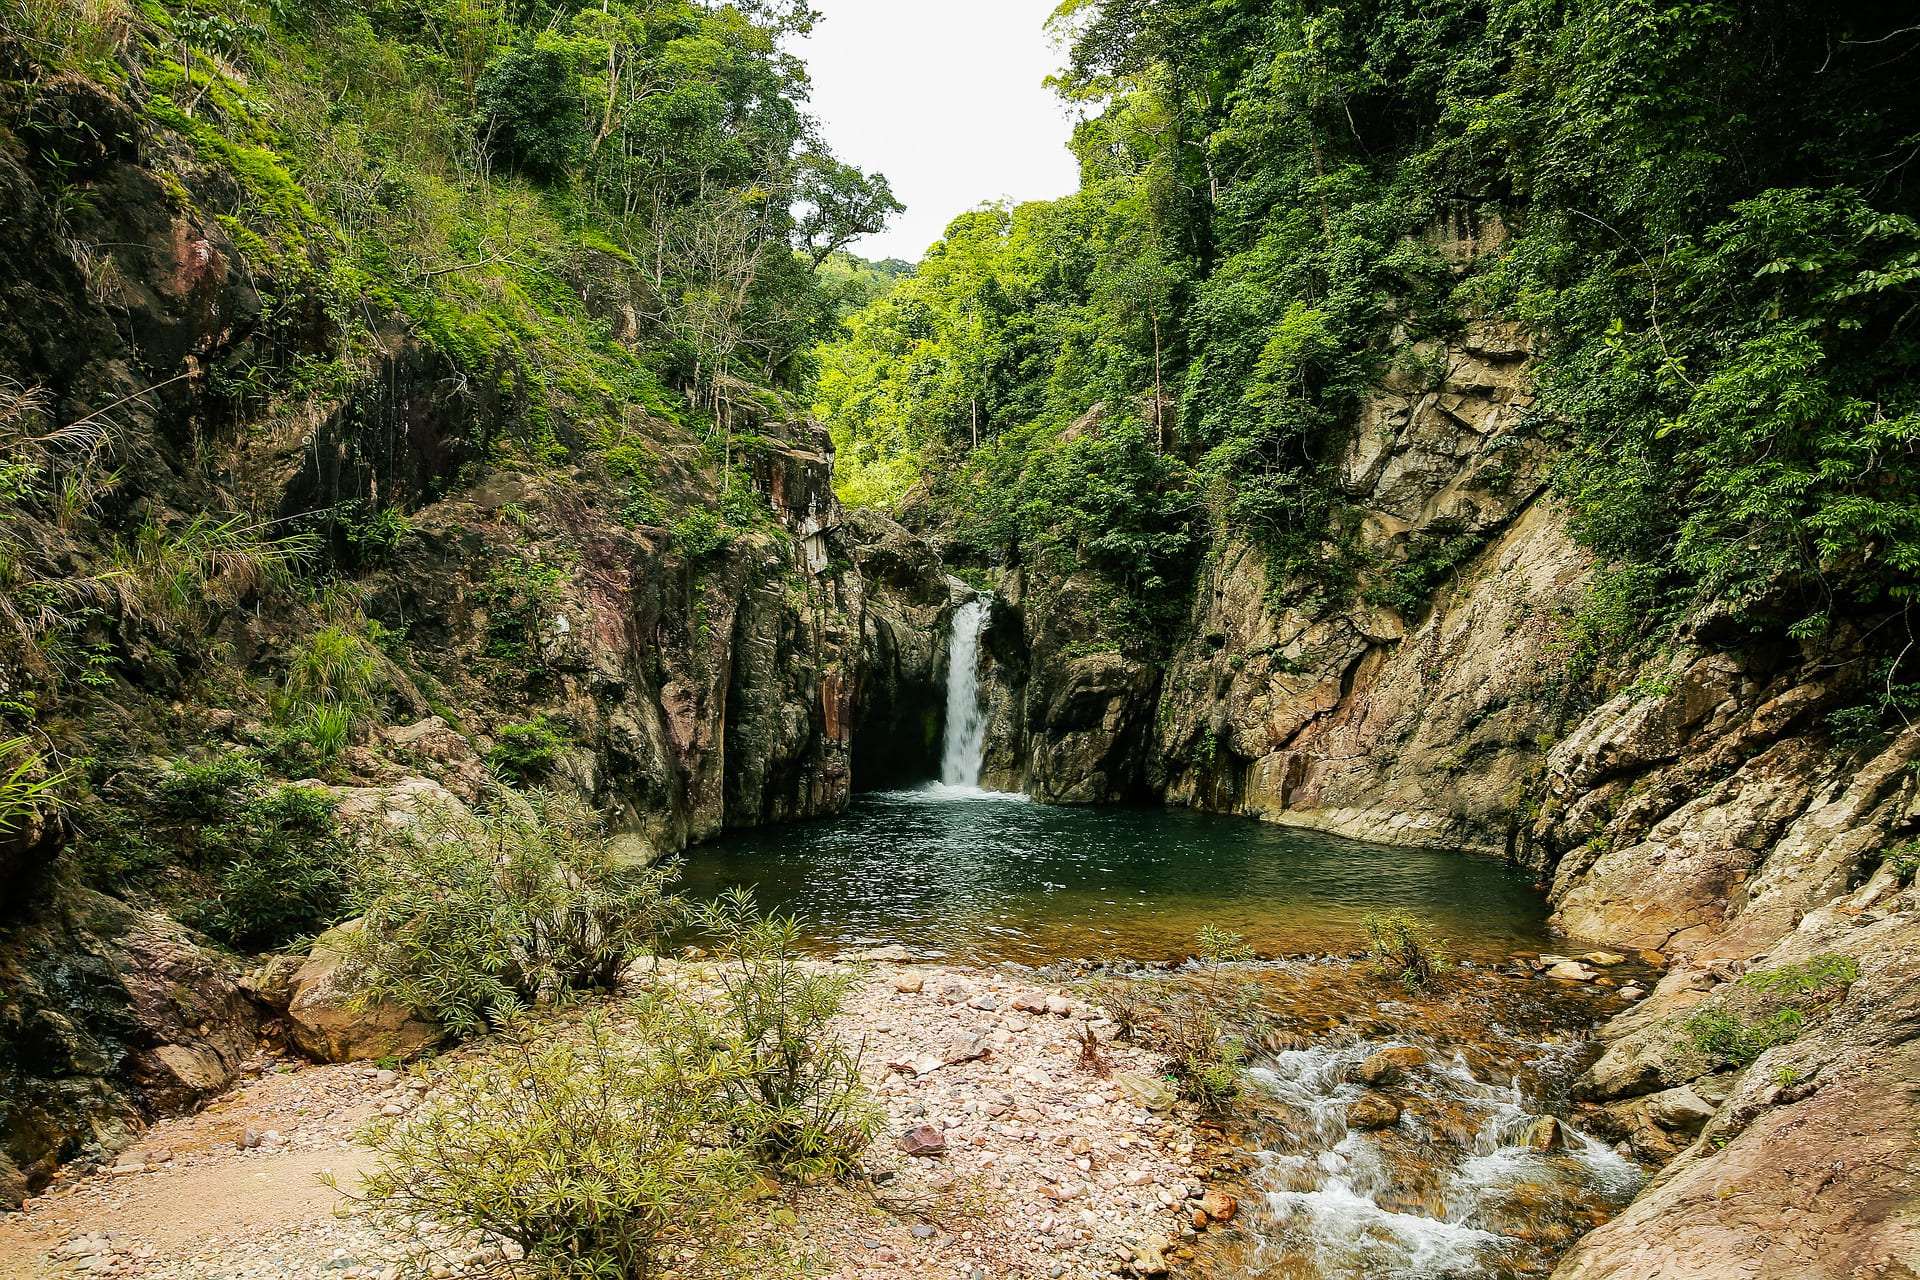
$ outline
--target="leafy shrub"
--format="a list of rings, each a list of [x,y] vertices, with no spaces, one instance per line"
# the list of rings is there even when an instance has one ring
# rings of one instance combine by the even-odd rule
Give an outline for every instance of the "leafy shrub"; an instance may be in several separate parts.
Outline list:
[[[723,1064],[705,1049],[706,1030],[688,1003],[671,1000],[640,1006],[638,1027],[617,1035],[601,1021],[589,1020],[578,1042],[516,1018],[505,1053],[472,1058],[440,1077],[432,1099],[405,1119],[377,1125],[370,1136],[381,1157],[363,1187],[376,1220],[407,1237],[424,1221],[456,1233],[452,1248],[464,1252],[476,1244],[519,1246],[527,1273],[545,1280],[638,1280],[661,1275],[668,1257],[705,1262],[719,1274],[740,1274],[727,1227],[752,1170],[737,1152],[713,1141],[709,1112]]]
[[[1910,840],[1886,851],[1883,855],[1883,862],[1892,867],[1897,877],[1903,882],[1912,882],[1920,868],[1920,840]]]
[[[1790,1007],[1778,1010],[1757,1024],[1748,1021],[1729,1009],[1717,1006],[1696,1011],[1683,1025],[1690,1041],[1699,1051],[1741,1067],[1753,1061],[1769,1048],[1790,1042],[1799,1036],[1806,1019],[1799,1010]]]
[[[1741,985],[1777,995],[1821,996],[1846,987],[1859,978],[1859,965],[1854,958],[1833,953],[1823,953],[1803,962],[1750,973],[1740,978]]]
[[[1087,995],[1104,1009],[1115,1027],[1114,1038],[1130,1042],[1137,1041],[1148,1029],[1150,1020],[1157,1006],[1149,988],[1139,979],[1116,977],[1103,979],[1090,987]]]
[[[1221,1110],[1238,1091],[1241,1065],[1245,1055],[1244,1043],[1236,1036],[1230,1035],[1217,1003],[1216,993],[1210,990],[1185,990],[1172,994],[1155,1021],[1151,1044],[1169,1057],[1169,1068],[1181,1095],[1210,1110]]]
[[[734,534],[721,515],[708,508],[697,508],[673,523],[670,530],[674,546],[691,561],[697,562],[707,559],[725,549],[732,541]]]
[[[1254,949],[1243,934],[1208,923],[1202,925],[1197,934],[1197,941],[1200,958],[1210,964],[1252,961],[1255,957]]]
[[[616,859],[601,823],[576,803],[550,794],[502,792],[494,809],[481,815],[447,806],[426,805],[412,825],[397,830],[372,826],[355,861],[352,896],[368,922],[354,940],[352,955],[368,969],[369,989],[429,1013],[457,1033],[470,1033],[528,1003],[562,1003],[579,989],[610,985],[621,968],[677,916],[681,904],[663,891],[679,866],[631,867]]]
[[[518,673],[541,665],[540,638],[547,625],[547,619],[558,610],[569,572],[537,558],[527,561],[514,557],[496,566],[475,596],[487,613],[485,656],[502,664],[504,668]]]
[[[1401,984],[1410,992],[1430,990],[1438,986],[1443,972],[1451,959],[1447,942],[1435,937],[1430,924],[1401,909],[1383,914],[1368,913],[1361,922],[1367,941],[1367,952],[1377,974]]]
[[[569,49],[561,38],[544,34],[494,57],[476,87],[480,134],[488,139],[494,154],[529,177],[549,182],[563,177],[579,157],[586,141]]]
[[[486,762],[501,777],[522,786],[538,781],[549,772],[563,745],[563,740],[553,732],[545,717],[538,717],[530,723],[501,725],[495,731],[496,743],[486,751]]]
[[[344,905],[345,849],[335,814],[338,801],[321,789],[297,786],[269,787],[259,761],[234,752],[207,762],[176,761],[159,779],[154,792],[158,817],[174,820],[175,847],[212,879],[212,895],[196,912],[200,927],[231,946],[247,950],[271,949],[320,930],[338,918]]]
[[[260,764],[245,754],[231,753],[203,763],[183,759],[175,762],[160,779],[157,792],[162,809],[174,817],[216,821],[227,819],[265,780]]]
[[[859,1075],[859,1057],[830,1030],[858,973],[805,961],[797,952],[800,928],[794,918],[758,914],[750,891],[736,890],[695,911],[694,920],[714,936],[718,950],[733,962],[716,973],[722,990],[721,1026],[732,1068],[725,1078],[731,1130],[743,1149],[785,1174],[806,1180],[849,1174],[878,1124],[878,1115]]]
[[[1090,987],[1087,994],[1104,1008],[1116,1027],[1115,1038],[1145,1045],[1167,1055],[1169,1073],[1181,1096],[1210,1110],[1222,1109],[1237,1093],[1245,1046],[1241,1037],[1232,1034],[1223,1011],[1246,1013],[1246,985],[1208,979],[1194,986],[1143,978],[1108,978]]]
[[[225,828],[224,842],[233,855],[219,873],[217,896],[203,924],[210,933],[243,950],[270,949],[319,931],[337,919],[344,903],[343,848],[335,815],[337,802],[330,794],[313,787],[287,786],[246,803]]]

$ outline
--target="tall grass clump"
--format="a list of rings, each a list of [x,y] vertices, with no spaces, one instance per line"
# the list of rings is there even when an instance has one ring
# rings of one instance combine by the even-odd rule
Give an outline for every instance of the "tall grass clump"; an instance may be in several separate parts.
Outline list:
[[[74,777],[70,771],[50,771],[41,755],[34,749],[29,738],[22,736],[0,741],[0,837],[6,836],[36,814],[55,811],[65,807],[66,801],[60,789]]]
[[[287,572],[293,564],[312,555],[317,543],[311,534],[273,535],[269,527],[250,524],[243,517],[215,518],[202,514],[177,527],[166,527],[147,519],[130,538],[116,542],[110,554],[110,577],[119,585],[126,612],[183,628],[202,624],[219,610],[235,606]]]
[[[345,627],[331,626],[317,633],[296,651],[274,705],[276,715],[292,736],[304,741],[323,759],[337,755],[351,739],[354,728],[374,711],[376,697],[384,685],[382,658],[369,642]]]
[[[564,1004],[582,989],[610,987],[621,969],[678,917],[682,905],[665,891],[679,865],[629,866],[614,855],[604,824],[574,801],[538,791],[522,795],[502,789],[489,810],[478,813],[448,805],[425,804],[413,823],[396,831],[377,824],[365,832],[353,874],[353,897],[366,919],[348,954],[366,969],[368,993],[398,1000],[434,1017],[458,1035],[478,1031],[531,1004]]]

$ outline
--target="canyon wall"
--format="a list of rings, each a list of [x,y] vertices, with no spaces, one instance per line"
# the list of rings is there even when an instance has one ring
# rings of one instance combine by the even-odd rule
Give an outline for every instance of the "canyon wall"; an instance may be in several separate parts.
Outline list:
[[[1098,604],[1086,580],[1035,582],[1030,568],[1006,571],[992,638],[992,781],[1065,804],[1148,797],[1391,844],[1461,848],[1510,858],[1538,873],[1570,951],[1592,944],[1658,953],[1668,972],[1645,1001],[1598,1032],[1604,1055],[1577,1087],[1594,1130],[1663,1170],[1629,1211],[1588,1235],[1555,1274],[1572,1278],[1914,1277],[1920,1252],[1920,1084],[1920,909],[1911,839],[1920,826],[1920,728],[1847,736],[1836,713],[1861,702],[1872,633],[1899,618],[1841,617],[1815,639],[1770,638],[1721,609],[1686,619],[1672,643],[1596,702],[1575,663],[1606,666],[1618,655],[1581,653],[1580,616],[1594,587],[1594,564],[1571,536],[1545,482],[1545,454],[1528,432],[1525,338],[1509,326],[1477,324],[1456,344],[1417,353],[1431,381],[1399,373],[1369,399],[1339,465],[1374,576],[1338,602],[1268,576],[1262,555],[1243,538],[1224,538],[1203,570],[1189,621],[1163,670],[1098,647],[1088,621]],[[1412,599],[1379,591],[1419,555],[1420,538],[1450,565]],[[1753,1041],[1730,1059],[1692,1019],[1704,1008]],[[1823,986],[1804,975],[1840,962],[1858,975]],[[1760,1029],[1781,1015],[1806,1020],[1772,1044]]]
[[[306,634],[339,619],[383,637],[374,725],[324,769],[344,812],[380,813],[425,792],[476,799],[505,726],[540,726],[555,753],[533,782],[570,791],[608,818],[629,855],[650,859],[733,829],[841,811],[856,783],[855,739],[897,769],[932,768],[951,586],[929,547],[880,515],[844,512],[832,494],[832,449],[823,430],[796,419],[759,422],[730,480],[692,429],[636,406],[624,439],[646,459],[650,499],[658,511],[719,509],[728,484],[751,484],[754,525],[702,543],[675,534],[665,514],[633,515],[635,493],[581,449],[570,464],[484,458],[530,411],[512,378],[478,384],[390,315],[373,352],[333,351],[322,318],[269,331],[260,298],[323,261],[272,263],[234,243],[231,178],[147,129],[106,90],[65,81],[32,152],[0,159],[0,387],[43,391],[63,419],[101,407],[114,478],[92,508],[62,519],[20,518],[7,529],[6,560],[46,581],[119,582],[94,575],[146,523],[175,528],[197,515],[314,536],[321,558],[306,589],[261,583],[197,617],[97,608],[83,635],[117,658],[93,681],[60,680],[17,626],[0,635],[0,695],[50,713],[38,731],[89,779],[85,797],[64,817],[43,813],[7,834],[0,867],[0,1203],[15,1202],[63,1161],[110,1154],[152,1116],[190,1106],[231,1083],[273,1009],[250,998],[243,959],[193,930],[195,867],[115,865],[117,830],[140,825],[170,761],[270,752],[277,737],[271,695]],[[225,390],[234,373],[290,341],[344,369],[338,389],[267,404]],[[346,513],[399,512],[387,542],[371,548]],[[89,185],[87,204],[56,209],[44,169]],[[101,604],[76,587],[60,607]]]

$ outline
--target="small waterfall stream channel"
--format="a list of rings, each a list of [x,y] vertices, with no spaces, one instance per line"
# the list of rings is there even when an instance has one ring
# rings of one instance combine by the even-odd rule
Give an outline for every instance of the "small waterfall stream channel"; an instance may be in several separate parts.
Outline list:
[[[1241,1092],[1216,1129],[1244,1210],[1231,1228],[1197,1240],[1197,1267],[1224,1280],[1504,1280],[1545,1275],[1576,1238],[1625,1207],[1648,1172],[1585,1131],[1568,1086],[1592,1059],[1591,1030],[1624,1007],[1649,970],[1614,956],[1589,984],[1544,979],[1535,968],[1543,952],[1576,949],[1546,933],[1543,902],[1522,873],[1495,858],[1373,845],[1235,818],[1164,809],[1066,809],[980,788],[988,714],[981,684],[982,638],[992,599],[978,595],[954,611],[940,777],[918,789],[859,795],[846,817],[723,841],[689,871],[693,892],[753,884],[763,905],[800,914],[823,951],[899,943],[922,958],[991,965],[1084,984],[1094,1000],[1117,984],[1140,990],[1199,991],[1244,1052]],[[1361,956],[1361,916],[1401,907],[1427,918],[1452,944],[1455,962],[1438,991],[1412,994],[1376,974]],[[1202,924],[1243,933],[1262,959],[1208,964],[1191,958]]]

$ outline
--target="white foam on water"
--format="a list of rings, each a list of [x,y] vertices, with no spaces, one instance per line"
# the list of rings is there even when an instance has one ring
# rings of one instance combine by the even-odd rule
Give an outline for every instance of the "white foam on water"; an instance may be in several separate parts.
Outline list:
[[[954,613],[950,642],[945,734],[940,783],[944,787],[978,792],[983,765],[987,713],[979,689],[980,639],[989,618],[990,596],[982,595],[963,603]]]
[[[1420,1131],[1421,1098],[1447,1097],[1467,1108],[1475,1127],[1466,1149],[1442,1175],[1433,1215],[1383,1207],[1403,1178],[1380,1135],[1348,1129],[1345,1108],[1364,1091],[1347,1077],[1354,1066],[1394,1042],[1360,1042],[1279,1052],[1247,1072],[1248,1083],[1286,1105],[1292,1114],[1284,1150],[1263,1151],[1255,1180],[1263,1189],[1268,1221],[1251,1225],[1263,1235],[1247,1277],[1259,1277],[1273,1264],[1288,1275],[1307,1274],[1326,1280],[1458,1280],[1504,1273],[1502,1255],[1517,1243],[1479,1225],[1482,1212],[1519,1183],[1579,1183],[1625,1199],[1642,1183],[1643,1173],[1609,1147],[1572,1130],[1566,1151],[1547,1156],[1521,1145],[1526,1129],[1537,1118],[1516,1083],[1494,1083],[1477,1078],[1461,1056],[1429,1062],[1398,1089],[1415,1104],[1398,1128],[1404,1136]]]
[[[987,802],[1030,803],[1032,798],[1023,793],[994,791],[975,786],[949,786],[937,781],[915,788],[871,793],[873,799],[890,802],[921,804],[938,804],[952,802]]]

